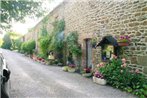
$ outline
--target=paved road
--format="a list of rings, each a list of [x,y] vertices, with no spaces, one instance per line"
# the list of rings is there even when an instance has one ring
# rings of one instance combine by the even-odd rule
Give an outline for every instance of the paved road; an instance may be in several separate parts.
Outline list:
[[[63,72],[61,69],[61,67],[49,66],[44,65],[40,64],[21,54],[7,50],[3,50],[4,57],[7,59],[7,62],[11,71],[11,88],[10,92],[11,98],[134,98],[134,96],[108,86],[101,86],[94,83],[93,83],[91,79],[89,79],[85,78],[80,75],[75,73],[71,73]]]

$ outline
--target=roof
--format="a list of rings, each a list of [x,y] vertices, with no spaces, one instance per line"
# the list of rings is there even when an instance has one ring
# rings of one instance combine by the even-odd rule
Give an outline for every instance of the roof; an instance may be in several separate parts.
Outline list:
[[[110,44],[116,47],[118,46],[117,40],[111,36],[106,36],[95,46],[103,46],[105,44]]]

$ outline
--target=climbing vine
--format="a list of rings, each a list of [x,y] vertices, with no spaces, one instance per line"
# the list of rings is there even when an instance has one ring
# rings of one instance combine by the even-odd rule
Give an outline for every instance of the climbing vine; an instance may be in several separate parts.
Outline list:
[[[76,56],[81,56],[81,54],[82,52],[78,42],[78,33],[76,32],[72,32],[68,34],[65,40],[66,40],[68,51],[69,49],[69,52]]]

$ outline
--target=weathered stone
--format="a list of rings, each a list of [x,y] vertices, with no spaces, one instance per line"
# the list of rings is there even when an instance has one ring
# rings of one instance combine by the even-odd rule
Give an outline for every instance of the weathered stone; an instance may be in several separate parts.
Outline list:
[[[140,50],[140,47],[137,47],[137,50]]]
[[[130,23],[129,26],[131,27],[138,26],[140,24],[136,22],[134,23]]]
[[[147,25],[147,21],[145,21],[140,24],[144,25]]]
[[[145,42],[147,42],[147,37],[145,37]]]
[[[144,67],[143,73],[144,72],[146,75],[147,73],[147,67]]]
[[[145,46],[147,44],[143,43],[135,43],[135,45],[140,46]]]
[[[138,63],[139,65],[146,66],[147,68],[147,56],[138,56]]]
[[[146,7],[141,10],[143,11],[147,11],[147,7]]]
[[[137,36],[141,36],[141,33],[137,32],[136,35]]]
[[[141,47],[141,50],[146,50],[146,47]]]
[[[133,64],[137,64],[137,58],[135,57],[131,57],[131,63]]]
[[[140,13],[136,13],[135,16],[140,16],[142,14]]]
[[[129,49],[134,50],[135,50],[135,47],[132,47]]]

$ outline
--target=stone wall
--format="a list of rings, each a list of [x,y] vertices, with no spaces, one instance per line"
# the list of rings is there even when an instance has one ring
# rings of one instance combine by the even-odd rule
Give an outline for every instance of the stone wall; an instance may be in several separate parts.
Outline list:
[[[116,0],[84,0],[79,2],[78,0],[72,0],[75,2],[67,2],[65,6],[65,15],[64,20],[65,18],[66,27],[65,31],[66,33],[74,31],[78,32],[80,36],[79,41],[82,45],[83,55],[85,52],[84,39],[89,38],[96,37],[98,42],[105,36],[107,35],[111,35],[114,37],[118,37],[121,35],[127,35],[131,36],[131,45],[127,47],[125,47],[125,51],[124,51],[127,56],[128,62],[132,69],[133,68],[138,68],[146,73],[147,73],[147,1],[145,0],[120,0],[122,1]],[[95,64],[101,61],[101,48],[99,47],[95,49],[93,49],[93,60],[94,64]]]
[[[85,62],[85,49],[86,51],[85,43],[85,39],[89,39],[96,38],[98,43],[105,36],[110,35],[117,38],[121,35],[127,35],[131,36],[131,45],[124,48],[124,52],[127,56],[128,63],[131,68],[138,68],[145,73],[147,73],[147,0],[67,0],[64,2],[52,11],[47,17],[49,17],[49,21],[47,25],[47,28],[50,32],[53,28],[51,24],[54,20],[64,18],[65,22],[65,37],[69,32],[76,31],[79,33],[79,43],[81,44],[83,53],[82,54],[82,62]],[[101,62],[101,47],[97,47],[96,49],[92,49],[92,61],[94,65],[100,62]],[[36,27],[37,30],[34,32],[38,32],[39,29]]]

